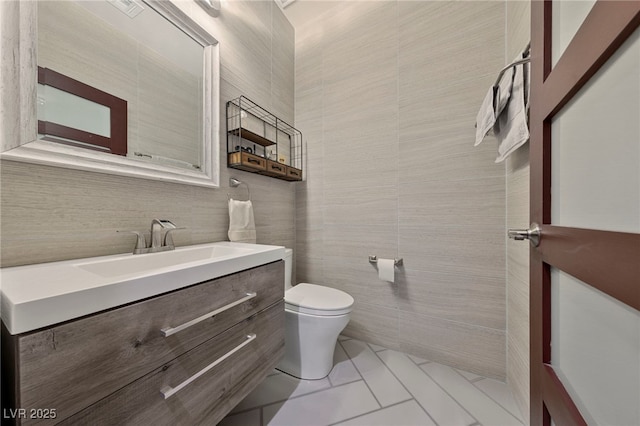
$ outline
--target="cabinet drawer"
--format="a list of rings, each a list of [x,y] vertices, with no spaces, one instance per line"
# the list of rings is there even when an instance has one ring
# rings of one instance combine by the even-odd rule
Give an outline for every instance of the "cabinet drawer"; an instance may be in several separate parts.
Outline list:
[[[146,300],[29,334],[16,336],[15,341],[19,376],[15,406],[26,409],[56,408],[59,421],[92,404],[180,355],[228,329],[244,319],[283,299],[284,275],[283,261],[279,261],[189,287]],[[211,317],[207,314],[234,303],[238,304]],[[180,330],[180,325],[187,325],[200,317],[201,321]],[[167,336],[162,330],[170,328],[176,332]]]
[[[286,176],[287,172],[287,166],[281,163],[270,160],[267,160],[266,169],[266,174],[274,176]]]
[[[249,171],[254,171],[258,170],[265,171],[266,169],[266,164],[267,160],[265,158],[245,152],[237,152],[229,154],[228,160],[230,166],[231,164],[236,168],[241,169],[245,169]]]
[[[302,170],[292,167],[287,167],[287,178],[290,180],[302,180]]]
[[[196,425],[200,424],[215,425],[257,385],[278,363],[284,352],[284,302],[280,301],[266,310],[250,318],[185,354],[163,365],[136,381],[66,420],[61,424],[76,425]],[[169,392],[169,387],[175,390],[186,381],[186,385],[167,398],[160,391]]]

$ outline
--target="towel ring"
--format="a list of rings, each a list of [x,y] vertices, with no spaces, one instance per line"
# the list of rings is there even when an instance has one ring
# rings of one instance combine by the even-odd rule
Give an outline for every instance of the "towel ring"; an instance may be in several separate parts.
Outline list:
[[[248,198],[247,202],[251,200],[251,196],[249,186],[244,182],[242,182],[235,178],[231,177],[229,180],[229,183],[230,187],[237,187],[242,184],[243,184],[247,187]],[[227,192],[228,200],[231,200],[231,195]]]

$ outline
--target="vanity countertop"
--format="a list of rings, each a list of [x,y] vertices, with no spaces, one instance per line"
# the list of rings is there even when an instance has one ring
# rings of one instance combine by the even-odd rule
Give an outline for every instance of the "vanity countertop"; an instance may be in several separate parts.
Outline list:
[[[0,269],[1,319],[11,334],[19,334],[119,306],[279,260],[284,257],[285,248],[280,246],[223,242],[178,247],[173,251],[137,255],[123,254],[5,268]]]

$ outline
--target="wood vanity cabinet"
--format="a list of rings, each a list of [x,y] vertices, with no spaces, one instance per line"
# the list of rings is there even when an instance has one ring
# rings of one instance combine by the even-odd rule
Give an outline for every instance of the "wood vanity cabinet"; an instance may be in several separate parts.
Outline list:
[[[277,366],[284,350],[284,268],[282,260],[98,313],[29,333],[11,336],[3,325],[2,347],[3,423],[13,421],[17,424],[179,425],[216,424]],[[231,307],[211,317],[207,315],[227,305]],[[52,410],[56,418],[42,418]],[[198,322],[192,320],[206,317]]]

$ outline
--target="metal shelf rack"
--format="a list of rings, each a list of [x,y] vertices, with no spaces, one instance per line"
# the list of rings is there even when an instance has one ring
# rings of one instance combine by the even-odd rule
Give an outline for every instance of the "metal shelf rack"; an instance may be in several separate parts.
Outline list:
[[[227,167],[265,175],[289,181],[301,181],[303,176],[302,167],[302,133],[243,95],[226,103],[227,137]]]

